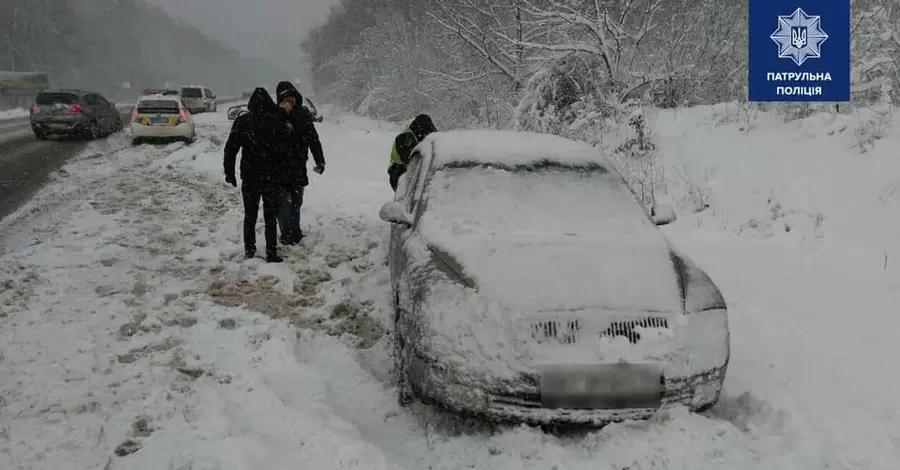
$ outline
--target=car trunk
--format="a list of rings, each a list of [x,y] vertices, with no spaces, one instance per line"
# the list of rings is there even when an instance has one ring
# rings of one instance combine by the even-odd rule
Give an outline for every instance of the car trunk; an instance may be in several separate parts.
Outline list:
[[[140,124],[145,125],[176,125],[180,117],[180,107],[177,102],[170,100],[144,100],[138,103],[137,110],[137,119]]]
[[[79,100],[77,95],[69,93],[43,93],[37,96],[35,104],[35,115],[41,117],[80,117],[80,112],[76,107],[73,111],[74,106],[79,105]]]

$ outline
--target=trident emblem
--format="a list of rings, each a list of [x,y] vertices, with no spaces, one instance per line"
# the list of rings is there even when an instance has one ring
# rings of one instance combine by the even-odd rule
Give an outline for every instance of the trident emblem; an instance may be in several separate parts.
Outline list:
[[[807,27],[803,26],[795,26],[791,28],[791,43],[796,49],[801,49],[807,45]]]

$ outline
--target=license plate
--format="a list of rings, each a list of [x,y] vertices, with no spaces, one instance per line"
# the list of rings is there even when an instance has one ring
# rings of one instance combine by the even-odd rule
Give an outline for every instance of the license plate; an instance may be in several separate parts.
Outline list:
[[[150,125],[169,125],[172,123],[171,122],[170,118],[166,117],[151,117],[149,121]]]
[[[52,123],[48,126],[53,129],[69,129],[71,126],[67,124]]]
[[[562,365],[549,365],[540,368],[541,392],[541,400],[543,408],[560,409],[613,409],[660,408],[663,390],[662,368],[656,363],[621,363],[616,364]]]

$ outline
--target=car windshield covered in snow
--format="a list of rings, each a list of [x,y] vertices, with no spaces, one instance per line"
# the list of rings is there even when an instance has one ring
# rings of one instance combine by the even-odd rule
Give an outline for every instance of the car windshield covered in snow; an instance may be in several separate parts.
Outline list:
[[[633,234],[644,233],[655,228],[642,208],[619,175],[601,166],[576,167],[561,165],[519,166],[504,167],[471,164],[446,166],[435,171],[426,189],[427,208],[422,215],[428,233],[436,235],[442,231],[449,236],[457,236],[470,232],[477,232],[508,236],[555,237],[559,235],[576,236],[604,233]]]

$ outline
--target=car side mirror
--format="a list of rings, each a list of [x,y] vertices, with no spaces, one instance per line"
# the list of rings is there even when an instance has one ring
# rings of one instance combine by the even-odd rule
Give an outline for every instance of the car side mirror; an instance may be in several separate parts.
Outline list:
[[[408,227],[412,227],[412,216],[407,212],[403,203],[396,201],[392,201],[383,205],[379,212],[379,216],[383,221]]]
[[[651,209],[650,219],[658,226],[667,225],[678,219],[673,209],[670,205],[658,204],[654,204]]]

